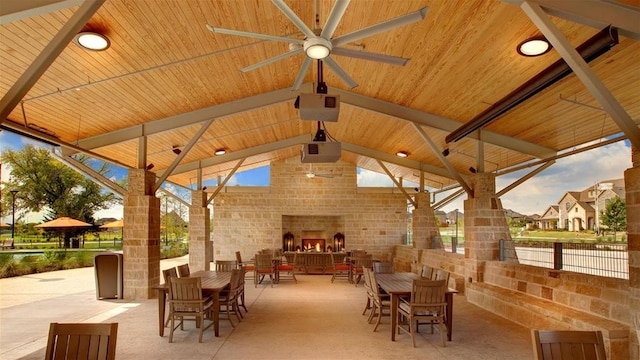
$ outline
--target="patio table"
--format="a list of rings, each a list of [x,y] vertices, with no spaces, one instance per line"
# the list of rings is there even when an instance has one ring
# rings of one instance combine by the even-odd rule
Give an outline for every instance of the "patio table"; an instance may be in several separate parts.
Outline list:
[[[391,295],[391,340],[395,342],[395,337],[396,331],[398,306],[400,297],[410,297],[414,279],[420,279],[419,275],[409,272],[397,272],[393,273],[376,273],[377,284],[387,293]],[[445,300],[447,304],[445,318],[445,322],[447,329],[447,339],[451,342],[452,336],[453,297],[453,294],[458,292],[456,289],[448,288],[445,294]]]
[[[220,307],[219,298],[219,293],[230,285],[231,272],[198,271],[190,274],[190,277],[200,277],[203,293],[210,294],[212,295],[213,303],[213,319],[215,336],[219,337],[219,311]],[[162,284],[154,288],[158,291],[158,307],[159,335],[162,337],[164,333],[165,312],[167,297],[169,290],[168,284]]]

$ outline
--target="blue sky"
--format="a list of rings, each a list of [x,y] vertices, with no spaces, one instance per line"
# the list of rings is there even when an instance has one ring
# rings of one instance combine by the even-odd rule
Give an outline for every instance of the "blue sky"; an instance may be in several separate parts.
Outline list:
[[[560,159],[554,165],[502,196],[503,207],[525,214],[541,214],[551,205],[557,203],[566,191],[579,191],[591,186],[600,181],[622,178],[626,169],[631,167],[630,145],[628,141],[623,141]],[[266,186],[269,182],[269,167],[263,167],[256,169],[238,173],[229,181],[227,185]],[[358,186],[394,186],[392,181],[385,175],[358,168]],[[0,131],[0,151],[10,148],[16,150],[29,143],[39,146],[47,146],[33,140],[19,136],[6,131]],[[501,176],[496,179],[496,192],[512,183],[534,168],[524,170]],[[117,206],[110,210],[105,210],[96,214],[96,218],[107,217],[122,218],[122,206]],[[464,195],[441,210],[448,211],[456,209],[463,209]],[[126,171],[122,169],[116,169],[110,176],[114,179],[120,179],[126,176]],[[1,177],[4,182],[8,179],[10,169],[3,165]],[[437,200],[443,198],[449,194],[442,194]],[[216,184],[214,179],[210,184]],[[597,141],[584,146],[599,142]]]

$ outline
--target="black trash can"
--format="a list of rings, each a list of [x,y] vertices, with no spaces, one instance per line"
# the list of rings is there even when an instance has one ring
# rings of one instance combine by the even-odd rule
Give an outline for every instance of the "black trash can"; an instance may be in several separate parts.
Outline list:
[[[95,256],[94,259],[94,265],[96,285],[96,297],[98,300],[103,299],[123,299],[123,257],[121,253],[103,253]]]

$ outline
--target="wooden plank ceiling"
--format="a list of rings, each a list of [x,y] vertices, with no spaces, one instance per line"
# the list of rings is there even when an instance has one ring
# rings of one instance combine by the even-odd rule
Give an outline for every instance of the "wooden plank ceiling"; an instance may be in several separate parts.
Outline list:
[[[169,128],[148,135],[147,162],[155,165],[152,171],[163,172],[174,160],[173,146],[184,147],[208,118],[216,118],[168,180],[187,186],[196,180],[195,163],[209,160],[202,172],[205,180],[228,174],[238,160],[233,154],[249,154],[239,172],[299,155],[300,143],[282,148],[275,145],[300,136],[310,142],[316,130],[316,122],[301,120],[292,103],[299,92],[312,92],[317,78],[315,63],[308,72],[301,91],[290,91],[303,60],[302,54],[242,74],[240,69],[289,51],[288,44],[209,32],[205,25],[303,39],[303,35],[270,0],[107,0],[83,29],[97,31],[109,37],[111,48],[101,52],[86,51],[71,42],[5,120],[4,125],[45,129],[62,142],[79,146],[128,167],[137,167],[138,139],[115,136],[169,123]],[[516,53],[516,44],[541,32],[518,6],[495,0],[352,0],[335,32],[336,37],[428,6],[427,19],[351,43],[345,47],[412,59],[403,67],[334,55],[332,56],[359,85],[351,90],[325,65],[324,78],[331,93],[341,93],[343,100],[338,123],[325,123],[328,133],[343,144],[342,160],[373,171],[383,172],[376,159],[381,159],[394,175],[418,182],[421,167],[425,172],[428,186],[438,188],[455,182],[436,155],[412,125],[396,111],[381,111],[370,104],[390,109],[409,109],[439,126],[420,126],[440,150],[450,148],[448,159],[461,174],[469,174],[469,166],[476,166],[476,140],[468,138],[447,145],[444,138],[454,129],[476,116],[561,57],[554,50],[540,57],[525,58]],[[485,171],[496,171],[622,132],[575,75],[570,75],[493,122],[484,129],[507,137],[509,145],[485,145]],[[79,7],[74,6],[0,24],[0,91],[3,97]],[[640,121],[640,47],[637,40],[621,36],[619,45],[589,64],[637,125]],[[285,1],[307,26],[314,28],[316,15],[321,27],[335,2],[328,0]],[[575,48],[600,30],[557,18],[551,18]],[[409,153],[409,162],[393,162],[390,156],[401,150]],[[214,159],[215,149],[226,148],[229,154]],[[637,8],[640,1],[624,1]],[[443,170],[440,174],[429,170],[435,167]],[[263,100],[269,105],[254,107]],[[524,151],[532,146],[539,151]]]

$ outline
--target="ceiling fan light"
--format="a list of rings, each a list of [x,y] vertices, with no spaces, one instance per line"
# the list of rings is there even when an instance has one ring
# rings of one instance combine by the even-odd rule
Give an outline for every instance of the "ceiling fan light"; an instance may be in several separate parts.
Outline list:
[[[75,35],[74,41],[77,45],[84,49],[94,51],[101,51],[105,50],[110,47],[110,42],[107,37],[101,34],[94,32],[82,32]]]
[[[316,38],[312,38],[304,42],[304,50],[307,56],[313,59],[323,59],[330,55],[331,49],[331,45],[330,41],[320,37]]]
[[[546,53],[551,50],[551,45],[545,38],[541,37],[537,37],[533,38],[529,38],[518,45],[517,51],[520,55],[528,57],[533,57],[542,55]]]

